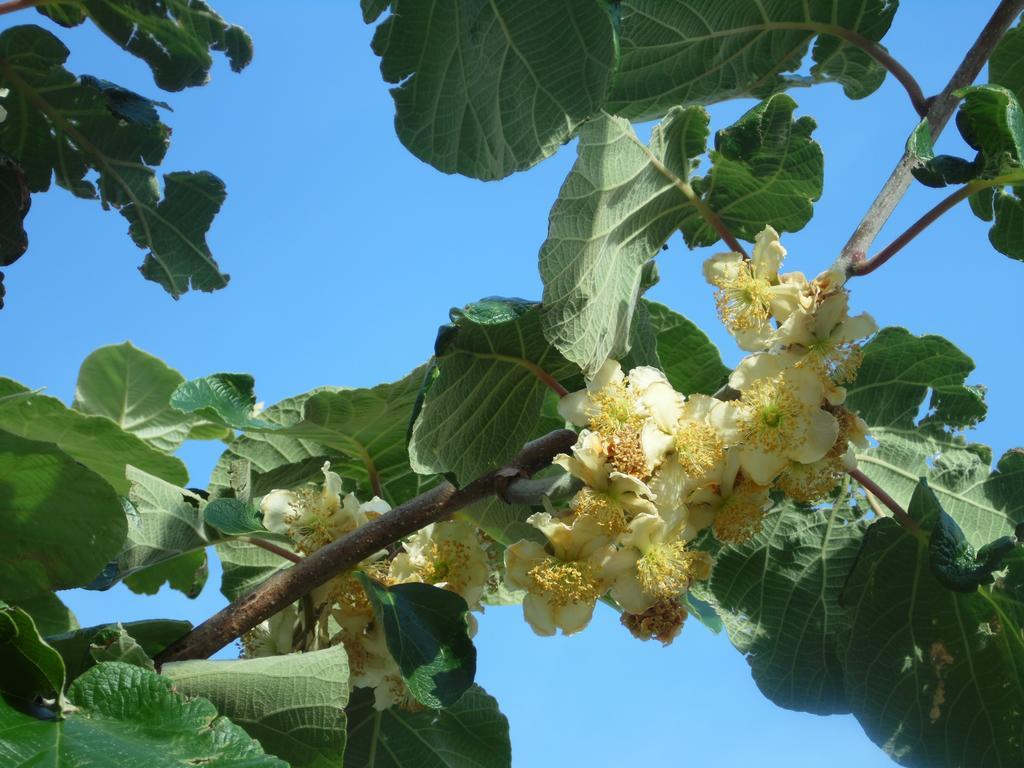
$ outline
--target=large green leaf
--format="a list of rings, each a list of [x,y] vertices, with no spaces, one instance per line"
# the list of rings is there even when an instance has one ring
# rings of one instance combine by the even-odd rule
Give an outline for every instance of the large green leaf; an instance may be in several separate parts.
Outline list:
[[[92,651],[94,645],[100,637],[107,636],[112,632],[122,631],[133,639],[148,657],[154,657],[171,644],[189,632],[193,626],[187,621],[157,619],[133,622],[115,623],[94,626],[50,636],[45,639],[63,658],[67,671],[67,680],[73,680],[95,665],[97,661]]]
[[[702,330],[686,318],[663,305],[652,301],[642,300],[641,305],[646,308],[656,337],[657,353],[662,368],[673,387],[678,391],[688,395],[698,393],[712,395],[727,383],[730,371],[723,363],[716,347]]]
[[[72,612],[60,599],[54,592],[42,592],[34,597],[17,600],[16,605],[30,615],[40,633],[45,636],[76,630],[80,627],[76,618]]]
[[[212,64],[211,51],[224,52],[233,71],[239,72],[250,63],[252,56],[252,41],[241,28],[227,23],[201,0],[62,0],[55,4],[41,5],[38,10],[64,26],[73,26],[88,18],[105,34],[124,50],[144,60],[152,69],[157,85],[166,90],[177,91],[190,86],[201,86],[207,82]]]
[[[469,636],[467,620],[468,605],[460,595],[433,585],[415,582],[385,586],[374,581],[361,573],[356,573],[373,607],[376,618],[382,625],[388,650],[398,665],[412,695],[425,706],[435,709],[450,707],[458,701],[472,685],[476,670],[476,650]]]
[[[603,3],[572,0],[463,0],[457,3],[392,0],[392,12],[375,31],[373,49],[381,58],[381,71],[385,81],[395,84],[396,130],[401,141],[415,155],[441,171],[494,180],[531,166],[553,153],[572,136],[576,126],[601,107],[610,85],[615,56],[612,23]]]
[[[138,117],[148,110],[124,111],[125,93],[136,107],[147,100],[122,88],[114,90],[94,78],[77,78],[63,66],[70,52],[55,36],[35,25],[23,25],[0,32],[0,88],[9,88],[10,115],[0,125],[0,150],[15,158],[24,170],[31,192],[46,191],[52,179],[79,197],[99,198],[105,207],[118,208],[129,221],[132,240],[148,252],[141,269],[144,275],[158,282],[175,297],[192,288],[211,292],[227,284],[228,276],[220,272],[205,241],[205,233],[225,197],[223,183],[209,172],[166,174],[162,200],[155,169],[161,163],[169,145],[170,129],[158,120]]]
[[[705,153],[709,117],[701,108],[675,109],[653,131],[649,146],[642,145],[628,121],[603,114],[584,125],[580,132],[578,157],[551,211],[548,237],[540,251],[540,270],[544,285],[542,319],[545,335],[564,356],[580,365],[587,373],[594,373],[608,357],[623,357],[630,347],[630,328],[640,294],[643,269],[693,208],[672,177],[686,182],[695,158]]]
[[[342,767],[346,735],[346,707],[349,697],[347,656],[342,645],[307,653],[228,661],[188,661],[164,665],[161,673],[172,680],[176,691],[188,696],[201,696],[211,701],[217,710],[258,740],[266,751],[286,760],[294,768],[338,768]]]
[[[1019,672],[1024,666],[1024,648],[1020,604],[998,587],[984,587],[972,595],[954,592],[942,585],[930,571],[927,536],[913,536],[891,519],[881,519],[870,527],[859,559],[843,595],[852,613],[849,628],[842,639],[847,689],[852,710],[870,738],[902,765],[923,768],[940,765],[979,768],[1000,768],[1024,764],[1024,683]],[[938,500],[923,483],[915,491],[907,510],[926,531],[933,526],[941,510]]]
[[[124,578],[123,583],[135,594],[156,595],[165,583],[172,589],[180,592],[190,599],[197,597],[205,586],[209,573],[206,551],[202,549],[195,549],[164,560],[135,572]]]
[[[449,768],[479,766],[490,768],[505,768],[511,766],[511,751],[508,722],[499,709],[496,700],[477,686],[473,686],[455,705],[439,711],[406,712],[395,707],[383,711],[375,710],[373,692],[367,688],[354,690],[348,709],[348,739],[346,751],[346,765],[373,768]]]
[[[873,92],[883,81],[886,71],[861,49],[844,38],[858,34],[870,44],[883,38],[899,4],[894,0],[722,0],[622,0],[621,62],[610,98],[609,111],[638,120],[659,117],[677,105],[709,104],[731,98],[767,96],[791,86],[833,81],[841,84],[849,98],[862,98]],[[816,37],[809,77],[796,77],[811,43]]]
[[[199,698],[189,700],[172,690],[171,681],[141,667],[115,662],[97,666],[80,677],[69,689],[68,698],[77,709],[61,720],[41,720],[16,711],[0,701],[0,762],[12,768],[46,765],[61,768],[86,768],[90,766],[144,765],[153,768],[179,768],[183,765],[201,765],[213,768],[287,768],[287,763],[265,754],[259,744],[236,725],[220,715],[209,701]]]
[[[63,689],[65,677],[65,665],[59,653],[43,641],[30,615],[20,608],[10,606],[0,599],[0,708],[5,705],[1,702],[5,696],[18,701],[24,706],[32,703],[37,697],[50,698],[58,697]]]
[[[0,550],[0,596],[11,601],[35,598],[49,591],[82,585],[94,577],[117,552],[124,541],[127,527],[121,503],[110,484],[52,444],[29,440],[0,430],[0,507],[3,511],[4,543]]]
[[[849,712],[844,687],[844,672],[836,634],[847,625],[847,616],[838,598],[863,540],[865,526],[855,520],[852,509],[844,503],[817,510],[784,501],[766,513],[762,530],[744,544],[724,547],[718,555],[707,589],[735,647],[747,656],[755,682],[766,696],[781,707],[821,714]]]
[[[181,382],[171,394],[169,402],[172,408],[184,414],[193,414],[232,429],[257,428],[267,426],[266,422],[254,416],[256,402],[253,377],[249,374],[231,373],[217,373],[208,376]]]
[[[24,386],[10,379],[0,378],[0,429],[25,437],[54,443],[72,457],[101,476],[120,494],[127,493],[129,482],[126,476],[126,466],[132,465],[173,483],[184,485],[188,480],[187,470],[182,462],[155,449],[134,435],[126,432],[105,417],[89,416],[68,408],[56,398],[32,393]]]
[[[252,544],[240,541],[226,541],[217,545],[216,549],[222,568],[221,593],[232,601],[243,597],[276,572],[292,565],[289,561],[273,553]]]
[[[746,113],[733,125],[716,133],[714,150],[709,153],[712,163],[709,175],[693,183],[707,205],[718,214],[735,236],[751,241],[767,224],[779,231],[793,232],[802,229],[813,216],[812,203],[820,198],[823,190],[824,160],[821,148],[810,136],[816,125],[811,117],[792,118],[797,105],[788,95],[780,94],[769,98]],[[711,245],[719,240],[720,235],[692,208],[682,229],[690,247]]]
[[[859,467],[902,505],[907,505],[920,477],[926,477],[943,506],[963,530],[968,542],[976,549],[1012,532],[1015,525],[1024,520],[1024,453],[1010,450],[999,461],[995,471],[991,471],[992,452],[985,446],[967,443],[958,430],[975,425],[986,413],[981,388],[963,384],[974,365],[970,358],[944,339],[934,336],[915,337],[902,328],[885,328],[864,349],[864,358],[858,377],[848,390],[847,405],[866,419],[879,445],[858,452]],[[930,390],[927,414],[916,420]]]
[[[540,435],[541,411],[550,382],[566,382],[579,371],[552,347],[542,334],[540,311],[536,304],[516,299],[490,298],[451,312],[452,323],[441,327],[435,345],[436,378],[428,384],[420,412],[412,428],[409,450],[413,468],[420,473],[451,473],[461,485],[513,458],[527,441]]]
[[[104,416],[115,422],[124,430],[136,435],[157,449],[169,453],[175,451],[189,435],[194,419],[187,417],[170,406],[170,396],[184,379],[182,375],[157,358],[136,348],[130,342],[98,348],[84,360],[79,371],[73,408],[89,415]]]

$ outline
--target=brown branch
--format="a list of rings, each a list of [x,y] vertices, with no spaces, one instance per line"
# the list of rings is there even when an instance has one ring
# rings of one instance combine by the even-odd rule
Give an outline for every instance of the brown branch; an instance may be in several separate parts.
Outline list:
[[[264,539],[257,537],[240,537],[241,540],[277,555],[294,563],[300,563],[304,558],[297,554]]]
[[[31,8],[51,2],[56,0],[13,0],[10,2],[0,3],[0,15],[14,12]]]
[[[1001,0],[994,13],[942,92],[932,100],[926,118],[929,122],[933,139],[937,139],[955,110],[958,100],[953,94],[957,90],[974,82],[999,41],[1024,8],[1024,0]],[[912,180],[911,169],[916,162],[911,152],[906,151],[842,252],[840,262],[846,265],[847,273],[854,274],[858,263],[864,260],[872,244],[909,188]]]
[[[912,534],[922,536],[923,532],[917,522],[882,488],[859,469],[852,469],[847,472],[856,482],[885,505],[892,513],[894,519],[905,529]]]
[[[349,570],[388,545],[434,522],[441,520],[471,503],[495,494],[504,495],[504,489],[518,477],[528,477],[548,466],[556,455],[570,450],[578,436],[572,430],[557,430],[525,445],[510,465],[490,472],[457,490],[450,482],[444,482],[317,551],[289,569],[277,573],[253,591],[217,613],[159,654],[155,660],[157,664],[208,657],[260,623],[332,578]]]

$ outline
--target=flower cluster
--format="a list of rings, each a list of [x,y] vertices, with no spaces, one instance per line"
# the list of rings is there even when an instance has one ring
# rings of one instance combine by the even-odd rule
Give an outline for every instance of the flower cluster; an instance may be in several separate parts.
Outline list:
[[[687,615],[679,600],[693,582],[708,579],[713,559],[692,543],[708,527],[722,543],[740,543],[758,532],[774,488],[803,503],[822,499],[834,489],[854,460],[851,444],[863,445],[868,434],[864,421],[841,406],[846,396],[842,385],[853,377],[861,360],[858,341],[874,332],[875,324],[868,315],[850,317],[842,276],[828,272],[809,282],[801,273],[779,274],[785,251],[770,226],[758,235],[751,260],[736,253],[718,254],[707,261],[703,271],[714,288],[720,318],[744,350],[750,352],[729,378],[732,398],[678,393],[660,370],[639,366],[626,373],[615,360],[607,361],[582,391],[563,396],[559,408],[563,418],[582,429],[571,454],[554,460],[584,484],[562,516],[549,509],[528,519],[547,542],[522,540],[505,550],[506,581],[524,592],[524,616],[538,634],[573,633],[588,625],[597,600],[606,595],[625,611],[623,623],[639,637],[672,641]]]
[[[276,655],[297,649],[308,650],[343,644],[350,660],[349,687],[367,687],[375,689],[375,706],[382,710],[394,704],[413,710],[418,706],[409,693],[397,664],[388,652],[384,634],[362,585],[352,573],[346,573],[317,588],[308,596],[310,614],[307,618],[298,605],[289,607],[243,637],[246,656]],[[416,532],[400,545],[398,553],[380,551],[359,565],[360,570],[385,585],[414,582],[433,584],[463,596],[471,610],[477,610],[493,570],[493,557],[474,526],[459,521],[437,522]],[[390,510],[388,503],[377,497],[361,504],[353,493],[342,495],[342,479],[324,463],[322,488],[272,491],[261,500],[265,528],[288,537],[298,552],[308,555]]]

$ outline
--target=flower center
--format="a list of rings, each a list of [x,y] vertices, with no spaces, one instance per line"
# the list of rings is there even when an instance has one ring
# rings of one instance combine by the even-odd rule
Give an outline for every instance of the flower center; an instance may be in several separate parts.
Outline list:
[[[718,279],[714,283],[718,288],[715,297],[718,313],[723,323],[733,332],[761,328],[771,315],[771,284],[767,279],[755,277],[749,263],[742,263],[734,277]]]
[[[804,409],[790,387],[780,376],[774,379],[760,379],[752,383],[744,392],[741,399],[743,415],[738,423],[744,442],[770,453],[780,453],[792,445],[799,432],[799,417]]]
[[[833,490],[843,477],[841,462],[835,458],[828,458],[811,464],[791,463],[776,480],[777,487],[796,501],[808,503],[822,499]]]
[[[567,562],[548,557],[528,572],[532,584],[530,592],[547,598],[553,607],[564,607],[570,604],[585,603],[593,603],[600,595],[598,582],[589,563],[577,561]]]
[[[677,459],[684,470],[692,479],[702,477],[724,459],[725,445],[717,431],[709,425],[696,422],[685,422],[676,433]]]
[[[625,510],[619,502],[607,494],[586,487],[578,491],[570,505],[577,516],[592,518],[604,530],[611,536],[615,536],[625,531],[630,520],[627,515]]]
[[[636,398],[632,396],[624,382],[615,382],[604,387],[599,391],[589,396],[590,428],[606,437],[611,437],[624,430],[639,432],[643,425],[645,417]]]
[[[692,581],[706,578],[710,571],[710,560],[705,552],[689,552],[684,541],[678,540],[673,542],[657,544],[647,551],[638,561],[636,566],[638,582],[645,592],[660,599],[669,599],[677,596],[688,589]]]
[[[766,494],[761,490],[740,489],[726,500],[716,514],[713,523],[713,528],[716,538],[723,542],[737,544],[745,542],[761,530]]]

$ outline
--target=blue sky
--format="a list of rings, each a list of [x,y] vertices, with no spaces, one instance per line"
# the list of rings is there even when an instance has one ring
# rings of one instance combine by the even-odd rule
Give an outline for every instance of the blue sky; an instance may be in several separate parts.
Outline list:
[[[6,272],[7,306],[0,314],[4,374],[70,402],[79,363],[94,348],[128,339],[191,377],[218,371],[247,371],[256,377],[259,398],[268,403],[323,385],[364,386],[397,379],[425,360],[449,308],[489,295],[540,296],[536,257],[546,232],[548,211],[576,154],[571,145],[538,167],[496,184],[443,175],[412,157],[394,137],[392,105],[355,3],[216,0],[218,12],[249,30],[257,44],[254,63],[238,76],[218,60],[210,86],[177,94],[161,94],[144,65],[89,29],[53,30],[71,47],[71,70],[103,77],[172,104],[173,144],[163,170],[212,170],[226,181],[229,197],[210,234],[212,250],[233,281],[215,294],[189,294],[176,302],[135,270],[144,255],[130,243],[122,217],[60,191],[35,197],[28,221],[30,253]],[[606,766],[710,760],[727,767],[755,761],[761,766],[856,768],[891,765],[849,716],[822,718],[777,709],[759,694],[741,655],[693,621],[670,648],[634,641],[602,605],[588,631],[572,638],[537,639],[514,608],[488,610],[480,620],[478,681],[497,697],[510,720],[516,768],[574,765]],[[944,335],[978,363],[971,382],[987,384],[991,418],[972,435],[1000,452],[1019,443],[1024,410],[1017,392],[1023,368],[1017,341],[1024,268],[988,247],[985,226],[962,207],[948,215],[877,273],[852,283],[851,307],[870,311],[881,324]],[[867,101],[850,102],[835,85],[794,92],[801,113],[815,116],[826,155],[825,193],[808,228],[782,238],[790,252],[787,267],[815,274],[831,262],[895,163],[916,120],[902,89],[891,79]],[[885,42],[932,94],[943,85],[996,2],[906,2]],[[153,599],[134,596],[121,586],[106,593],[65,594],[83,624],[166,616],[201,621],[222,604],[215,564],[207,588],[195,602],[166,590]],[[719,345],[728,364],[740,355],[719,325],[699,265],[710,252],[689,252],[677,235],[658,260],[663,281],[648,294],[698,322]],[[921,188],[909,194],[878,244],[889,241],[942,195]],[[204,485],[218,453],[216,444],[195,444],[182,450],[195,485]],[[752,104],[738,102],[712,107],[712,129],[725,127]],[[3,17],[3,23],[48,23],[33,11]],[[951,133],[939,147],[954,152],[959,142]]]

